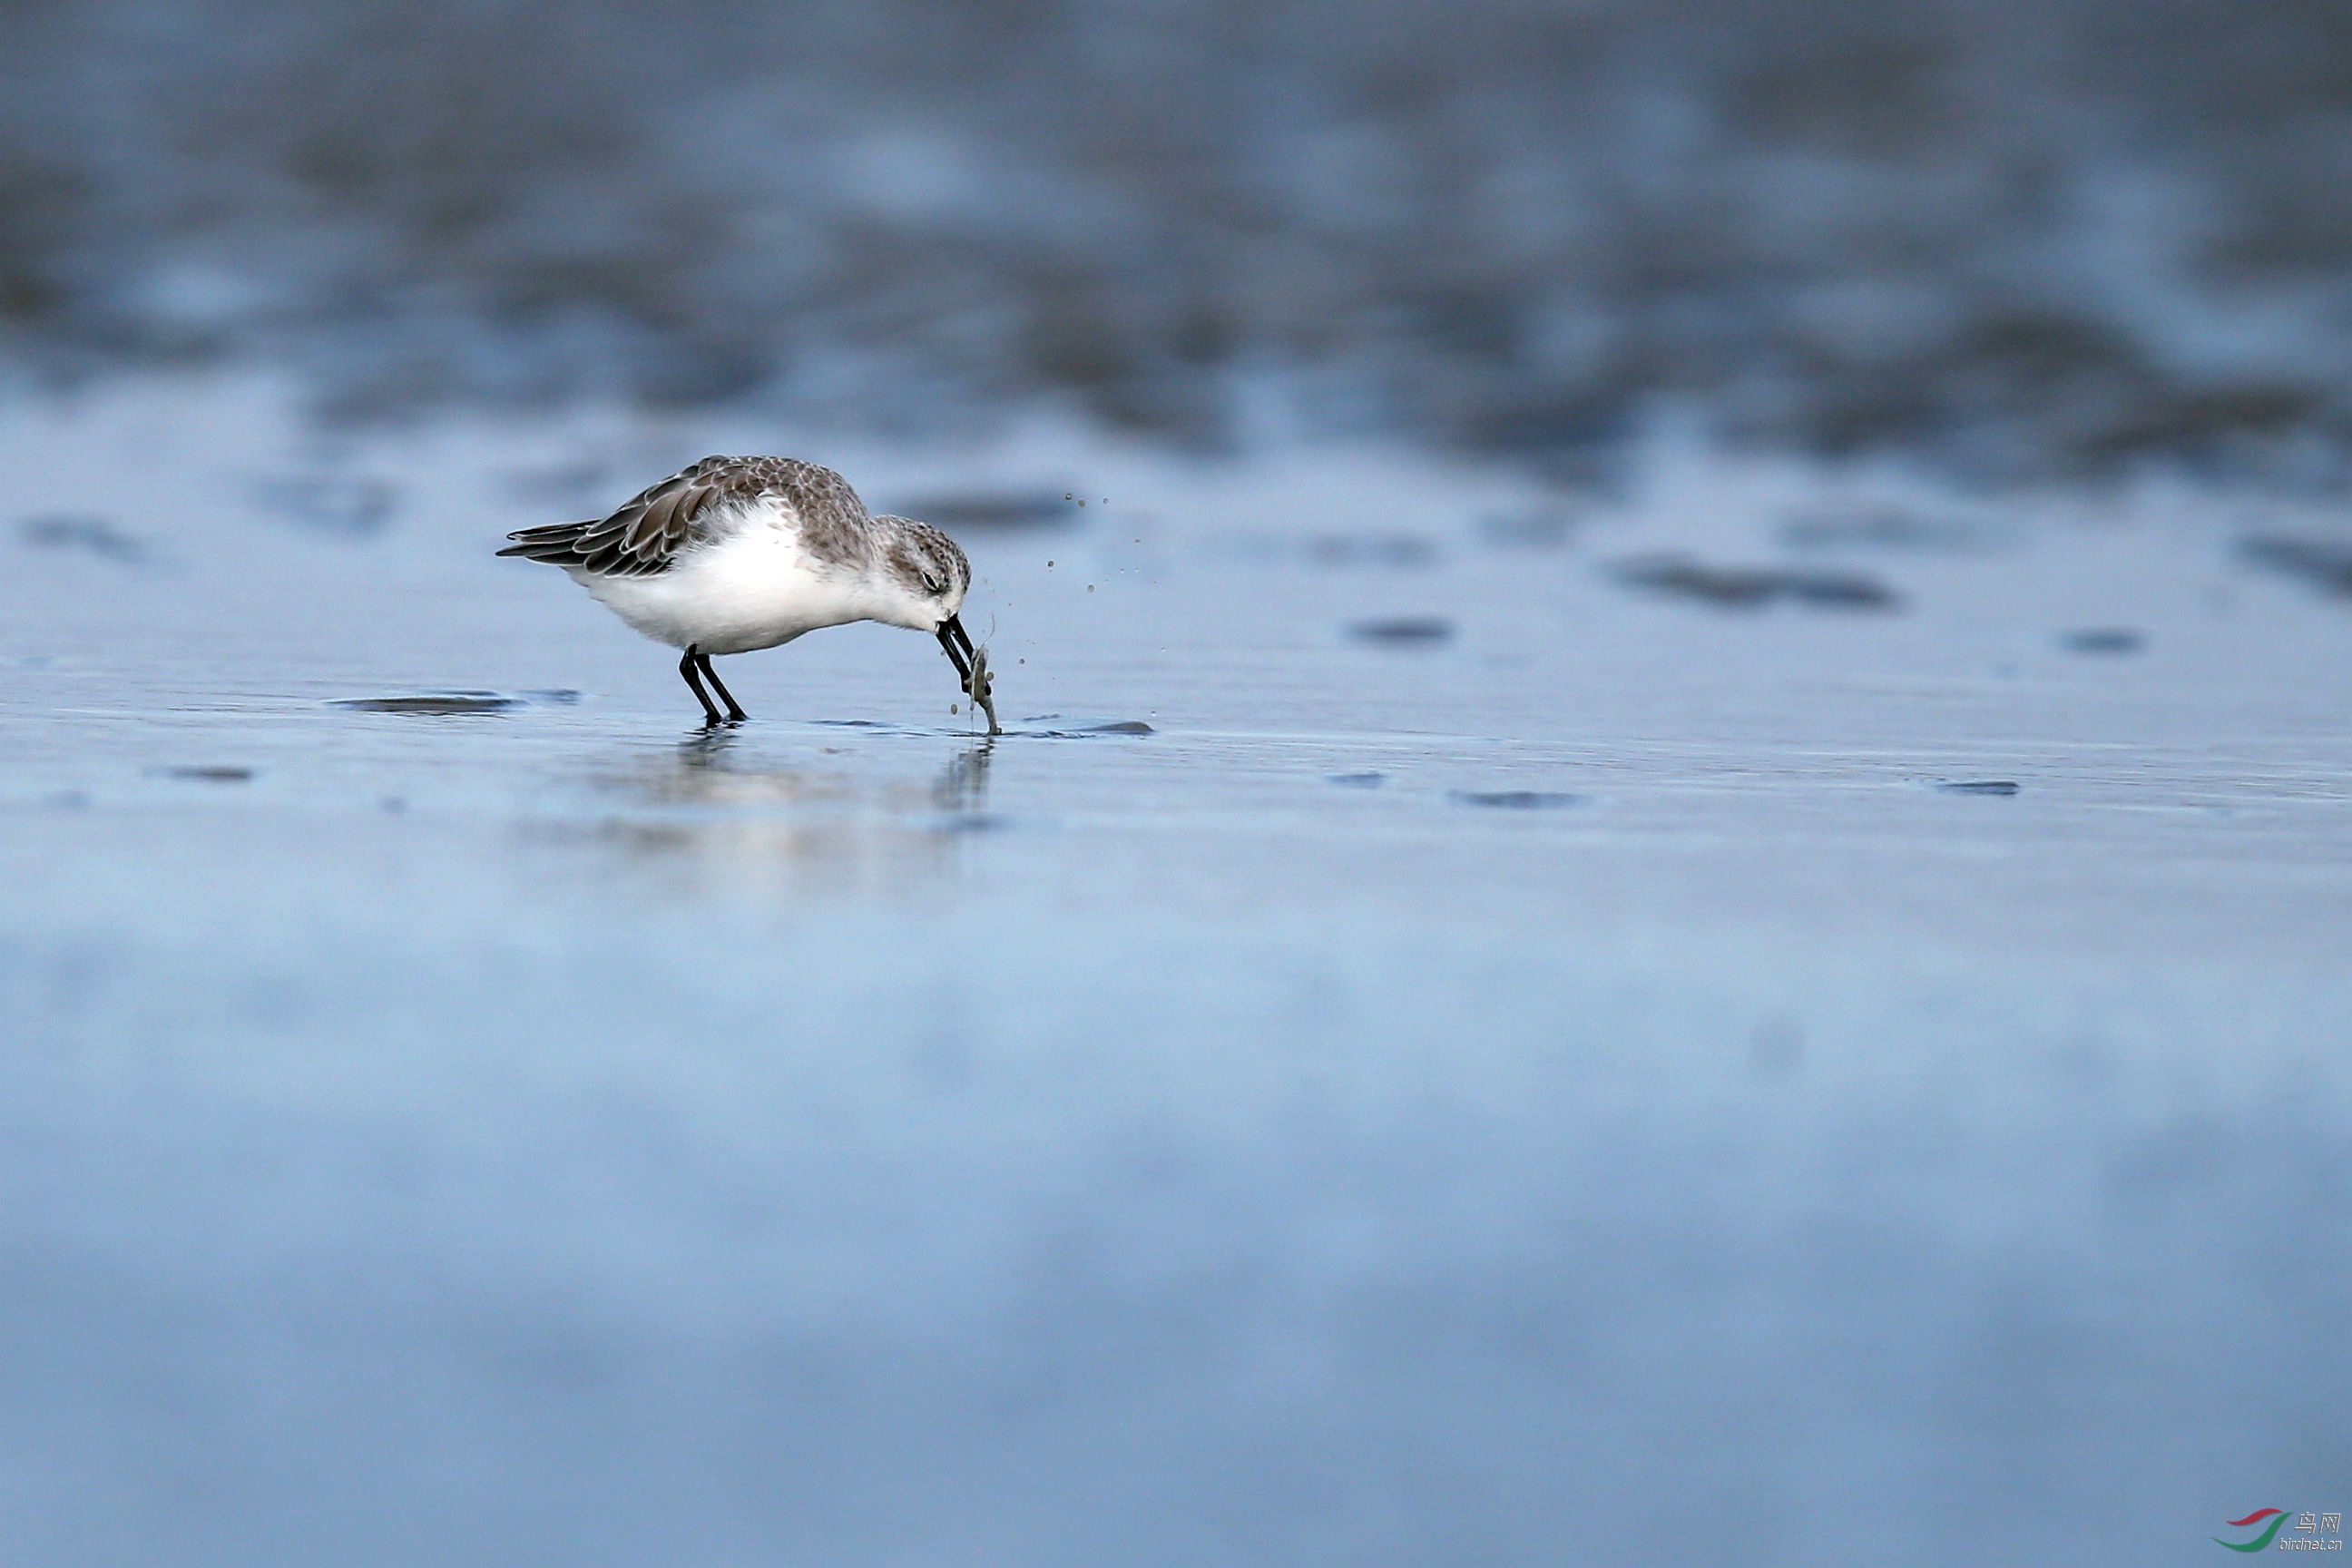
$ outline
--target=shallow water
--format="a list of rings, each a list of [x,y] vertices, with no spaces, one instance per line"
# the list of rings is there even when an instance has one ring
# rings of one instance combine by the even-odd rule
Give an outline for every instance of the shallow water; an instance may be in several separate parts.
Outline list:
[[[1875,479],[1667,454],[1630,497],[1554,531],[1493,526],[1551,502],[1510,476],[1344,451],[1202,468],[1048,431],[981,452],[824,451],[772,431],[567,422],[314,443],[257,389],[157,387],[13,418],[0,442],[26,518],[89,517],[105,529],[0,529],[0,1539],[22,1563],[1475,1563],[2203,1561],[2226,1518],[2345,1501],[2352,805],[2352,607],[2235,552],[2236,501],[2175,493],[1968,503]],[[752,723],[704,736],[672,666],[548,570],[489,558],[498,533],[565,510],[529,479],[594,453],[636,471],[738,446],[835,458],[873,499],[1095,487],[1074,522],[966,532],[1008,734],[979,739],[932,645],[869,626],[724,662]],[[1674,554],[1725,570],[1853,570],[1886,582],[1900,608],[1778,599],[1741,607],[1629,585],[1621,563]],[[2000,547],[1783,556],[1780,529],[1861,484]],[[314,472],[391,488],[380,531],[318,527],[268,505],[263,481]]]

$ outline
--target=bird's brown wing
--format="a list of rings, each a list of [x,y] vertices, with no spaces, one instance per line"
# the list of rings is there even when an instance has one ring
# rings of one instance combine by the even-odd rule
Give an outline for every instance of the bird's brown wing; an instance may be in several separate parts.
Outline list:
[[[514,542],[498,552],[500,556],[519,556],[611,576],[645,576],[665,573],[686,549],[710,537],[708,530],[730,500],[753,500],[765,491],[768,482],[761,459],[711,456],[646,489],[604,518],[525,529],[507,535]]]

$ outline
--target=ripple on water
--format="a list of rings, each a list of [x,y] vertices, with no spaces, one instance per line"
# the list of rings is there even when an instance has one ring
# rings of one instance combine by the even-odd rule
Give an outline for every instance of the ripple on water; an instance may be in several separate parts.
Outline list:
[[[464,692],[460,693],[402,695],[371,698],[337,700],[332,705],[352,711],[434,716],[458,716],[496,714],[525,706],[522,699],[488,692]]]

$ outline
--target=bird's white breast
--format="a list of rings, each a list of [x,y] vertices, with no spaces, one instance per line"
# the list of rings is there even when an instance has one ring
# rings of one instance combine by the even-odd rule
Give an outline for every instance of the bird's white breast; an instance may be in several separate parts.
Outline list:
[[[572,568],[572,577],[635,629],[656,641],[709,654],[738,653],[778,646],[812,630],[866,618],[871,612],[864,574],[812,560],[799,544],[796,517],[779,498],[767,497],[744,510],[719,538],[688,548],[666,573],[641,577],[603,577]]]

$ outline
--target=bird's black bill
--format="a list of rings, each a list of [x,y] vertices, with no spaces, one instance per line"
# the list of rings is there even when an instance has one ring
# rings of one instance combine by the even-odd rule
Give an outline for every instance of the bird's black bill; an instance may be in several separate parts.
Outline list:
[[[942,622],[936,634],[942,647],[958,671],[961,684],[969,693],[971,669],[970,656],[971,645],[957,616],[950,616]]]
[[[958,671],[961,689],[988,718],[990,735],[1001,733],[992,700],[992,684],[988,674],[985,652],[975,648],[957,616],[950,616],[940,625],[937,634],[940,645]]]

